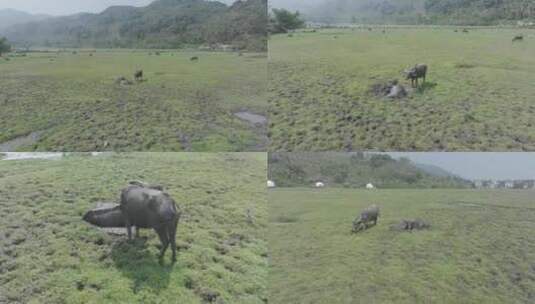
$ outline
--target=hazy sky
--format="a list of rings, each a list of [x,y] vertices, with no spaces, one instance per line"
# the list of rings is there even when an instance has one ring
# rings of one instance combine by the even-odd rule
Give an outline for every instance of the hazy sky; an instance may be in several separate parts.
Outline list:
[[[399,157],[404,156],[418,163],[435,165],[464,178],[471,179],[535,179],[535,153],[387,153],[394,157]]]
[[[0,0],[0,9],[4,9],[9,8],[23,11],[35,14],[65,15],[83,12],[91,12],[93,13],[100,12],[110,6],[117,5],[145,6],[154,1],[155,0]],[[219,2],[233,3],[233,0],[222,0]]]
[[[268,0],[269,6],[273,8],[284,8],[294,10],[302,10],[305,8],[315,7],[316,6],[320,3],[326,1],[324,0]]]

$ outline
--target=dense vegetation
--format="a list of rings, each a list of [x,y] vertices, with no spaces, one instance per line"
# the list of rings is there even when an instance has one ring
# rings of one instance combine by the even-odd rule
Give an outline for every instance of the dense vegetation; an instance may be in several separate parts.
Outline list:
[[[0,56],[2,56],[2,54],[6,53],[11,51],[11,45],[10,45],[5,37],[0,37]]]
[[[56,47],[137,48],[180,48],[190,45],[213,44],[231,44],[240,49],[266,50],[267,0],[254,0],[238,1],[229,6],[216,1],[194,0],[158,0],[145,7],[113,6],[98,14],[87,13],[55,18],[13,26],[5,30],[5,34],[18,45],[26,45]]]
[[[265,191],[266,153],[229,154],[187,153],[135,153],[131,154],[103,154],[92,158],[87,154],[71,154],[59,160],[34,160],[0,161],[0,303],[173,303],[190,304],[213,303],[262,304],[267,297],[267,211]],[[133,179],[162,184],[180,207],[182,215],[177,232],[177,263],[172,265],[168,253],[162,266],[158,262],[159,238],[152,230],[142,229],[140,238],[128,243],[126,235],[111,235],[82,221],[82,215],[100,202],[113,202],[118,199],[120,189]]]
[[[272,14],[269,18],[269,27],[268,31],[271,33],[285,33],[289,31],[289,30],[293,30],[301,28],[305,26],[305,21],[301,17],[299,12],[291,12],[285,9],[273,9]]]
[[[322,181],[332,187],[353,187],[362,188],[369,182],[380,188],[401,188],[405,187],[416,188],[432,188],[469,187],[471,183],[451,174],[447,176],[443,174],[438,175],[427,173],[431,171],[422,169],[405,158],[395,159],[385,154],[347,153],[272,153],[269,157],[269,178],[279,186],[287,187],[304,186],[309,186],[318,181]]]
[[[335,1],[327,1],[317,7],[306,12],[307,17],[311,20],[323,22],[345,22],[379,24],[385,23],[404,24],[454,24],[477,25],[488,25],[502,23],[510,23],[517,20],[535,20],[535,2],[528,0],[384,0],[380,1],[368,0],[337,0]]]

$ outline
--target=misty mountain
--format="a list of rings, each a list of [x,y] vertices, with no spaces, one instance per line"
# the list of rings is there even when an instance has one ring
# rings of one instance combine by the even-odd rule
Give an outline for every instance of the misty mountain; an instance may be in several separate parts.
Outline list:
[[[433,24],[474,25],[490,25],[502,23],[513,23],[518,20],[535,20],[535,1],[517,0],[324,0],[312,7],[298,0],[289,0],[287,4],[275,1],[274,7],[286,7],[293,10],[300,10],[308,21],[331,23],[391,24]]]
[[[50,18],[45,20],[16,25],[8,28],[3,31],[10,41],[16,45],[46,46],[50,47],[147,48],[178,48],[189,45],[210,44],[233,44],[240,48],[260,50],[265,48],[267,19],[265,15],[267,8],[266,0],[257,0],[237,1],[229,6],[221,2],[198,0],[158,0],[145,7],[113,6],[98,14],[84,13],[69,16]]]
[[[470,188],[472,184],[468,181],[453,175],[439,167],[415,164],[406,158],[396,159],[386,154],[364,153],[270,153],[269,158],[269,179],[274,180],[277,185],[290,187],[299,186],[309,186],[317,181],[321,181],[332,187],[348,187],[363,188],[367,183],[371,183],[380,188]]]
[[[454,174],[438,166],[426,164],[418,163],[414,163],[414,166],[431,175],[441,177],[449,177],[454,178],[459,177]]]
[[[20,11],[12,9],[0,9],[0,31],[6,28],[14,25],[19,24],[35,21],[43,20],[51,17],[52,16],[37,14],[39,15],[35,15]]]

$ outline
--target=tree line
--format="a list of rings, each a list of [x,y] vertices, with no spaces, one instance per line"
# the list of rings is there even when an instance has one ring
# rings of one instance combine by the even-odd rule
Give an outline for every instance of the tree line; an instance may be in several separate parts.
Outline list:
[[[469,188],[473,186],[471,182],[444,171],[439,173],[422,169],[407,158],[395,159],[386,154],[364,153],[270,153],[269,158],[269,179],[274,181],[279,186],[289,187],[310,186],[319,181],[323,182],[330,186],[356,188],[363,188],[366,184],[371,183],[379,188]]]

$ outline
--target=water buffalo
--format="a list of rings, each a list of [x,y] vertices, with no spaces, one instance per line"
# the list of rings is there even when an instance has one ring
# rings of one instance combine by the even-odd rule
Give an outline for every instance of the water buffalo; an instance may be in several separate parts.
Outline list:
[[[423,82],[424,84],[426,80],[426,76],[428,68],[426,64],[417,64],[415,67],[408,69],[404,71],[406,78],[411,80],[411,86],[414,87],[418,87],[418,80],[419,78],[423,78]]]
[[[89,211],[84,215],[83,220],[91,224],[104,228],[109,228],[126,227],[126,222],[124,216],[118,204],[104,204],[103,206]]]
[[[167,193],[157,189],[134,185],[130,185],[121,192],[120,208],[125,218],[125,225],[127,229],[129,239],[131,239],[131,230],[132,226],[139,228],[153,228],[159,236],[162,246],[160,257],[162,259],[170,243],[173,254],[173,261],[176,261],[176,234],[177,226],[181,213],[177,207],[175,202]]]
[[[200,59],[196,56],[194,56],[190,58],[190,61],[197,61]]]
[[[512,42],[521,41],[523,41],[524,37],[523,35],[517,35],[513,37]]]
[[[134,77],[136,81],[140,81],[143,80],[143,70],[137,70],[134,75]]]
[[[379,215],[379,208],[377,205],[373,204],[361,212],[360,216],[357,217],[353,222],[352,233],[356,233],[362,230],[367,229],[368,229],[372,222],[374,223],[372,224],[376,226]]]
[[[150,186],[140,182],[131,182],[121,193],[120,204],[92,210],[86,213],[83,218],[85,221],[97,226],[105,228],[120,227],[126,227],[129,239],[133,238],[131,231],[133,225],[136,229],[136,236],[138,236],[140,228],[151,228],[156,231],[162,244],[162,248],[160,254],[160,260],[164,255],[170,243],[173,254],[173,261],[176,261],[176,232],[181,213],[173,199],[165,192],[158,190],[160,186]]]

